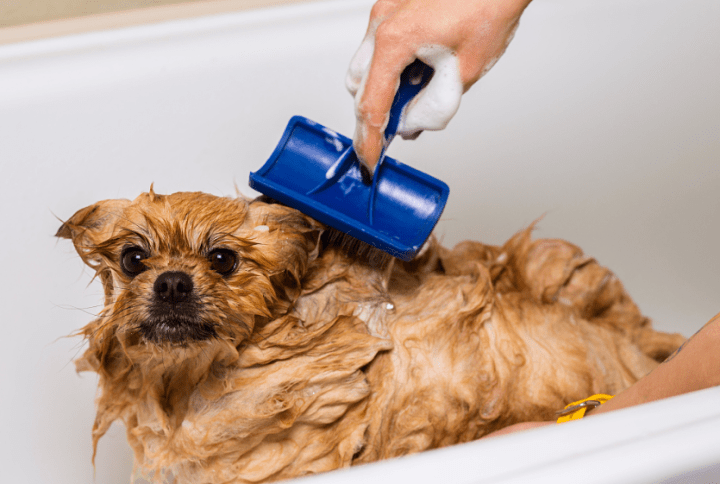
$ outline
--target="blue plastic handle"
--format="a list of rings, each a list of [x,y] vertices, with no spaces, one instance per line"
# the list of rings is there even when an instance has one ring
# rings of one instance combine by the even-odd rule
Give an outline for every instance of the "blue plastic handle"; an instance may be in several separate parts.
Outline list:
[[[393,101],[389,115],[389,119],[384,134],[385,141],[373,175],[373,180],[368,208],[368,219],[372,225],[374,219],[375,205],[379,174],[385,155],[390,143],[394,138],[397,132],[402,115],[407,105],[425,86],[430,80],[434,72],[431,67],[419,60],[416,60],[405,68],[401,75],[399,87]]]
[[[377,174],[384,159],[386,150],[396,134],[405,108],[410,101],[425,87],[432,77],[434,71],[431,67],[419,60],[416,60],[405,69],[401,75],[399,87],[390,109],[388,124],[384,133],[384,143],[373,177],[373,196],[378,177]],[[317,193],[335,184],[352,167],[354,150],[352,146],[346,150],[342,154],[326,173],[325,180],[308,192],[308,196]],[[373,218],[372,202],[367,211],[371,222]],[[375,197],[371,196],[371,202]]]
[[[425,87],[432,77],[434,71],[431,67],[419,60],[416,60],[406,68],[401,75],[399,87],[394,99],[390,112],[389,121],[384,133],[385,141],[385,149],[390,144],[397,132],[402,115],[407,104]]]

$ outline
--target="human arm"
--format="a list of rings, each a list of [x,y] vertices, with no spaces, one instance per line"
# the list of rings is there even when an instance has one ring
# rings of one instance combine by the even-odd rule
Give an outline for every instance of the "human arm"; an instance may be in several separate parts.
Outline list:
[[[674,353],[650,373],[603,405],[587,412],[588,415],[595,415],[611,411],[720,385],[720,313],[714,317],[693,336],[689,339]]]
[[[675,396],[720,385],[720,313],[715,316],[661,364],[648,374],[601,406],[586,411],[585,416],[595,415]],[[552,424],[553,422],[525,422],[512,425],[487,436],[496,436]]]

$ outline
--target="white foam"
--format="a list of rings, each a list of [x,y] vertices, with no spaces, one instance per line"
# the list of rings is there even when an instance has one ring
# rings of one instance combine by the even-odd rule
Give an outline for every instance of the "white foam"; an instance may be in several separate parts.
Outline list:
[[[325,175],[328,180],[332,178],[336,175],[337,171],[340,166],[346,159],[350,154],[352,148],[348,148],[334,163],[327,171]],[[342,151],[343,147],[342,143],[338,140],[334,140],[338,143],[334,145],[338,151]],[[326,137],[326,141],[329,141]]]
[[[417,50],[417,58],[434,68],[435,72],[432,79],[428,84],[407,107],[400,125],[399,134],[404,137],[411,137],[422,130],[443,130],[458,110],[463,92],[458,60],[455,54],[450,48],[439,45],[426,45]]]
[[[333,145],[336,150],[336,151],[341,152],[345,149],[342,143],[338,138],[333,138],[327,137],[326,136],[325,141]]]
[[[357,95],[362,83],[368,72],[374,51],[374,45],[375,41],[374,34],[380,22],[374,21],[369,27],[368,32],[351,60],[346,76],[345,81],[346,87],[351,94],[358,99]]]

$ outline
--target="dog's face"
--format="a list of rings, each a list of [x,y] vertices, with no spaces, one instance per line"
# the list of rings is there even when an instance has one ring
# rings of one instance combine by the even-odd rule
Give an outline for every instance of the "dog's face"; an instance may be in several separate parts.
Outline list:
[[[181,346],[212,339],[223,339],[236,346],[251,334],[255,325],[274,317],[291,303],[317,242],[320,227],[310,219],[286,207],[241,199],[222,198],[200,193],[178,193],[166,196],[153,194],[152,190],[134,200],[111,200],[100,202],[79,211],[59,229],[57,236],[72,239],[79,254],[87,264],[97,271],[105,287],[105,307],[94,331],[111,332],[129,344],[144,342],[162,346]]]

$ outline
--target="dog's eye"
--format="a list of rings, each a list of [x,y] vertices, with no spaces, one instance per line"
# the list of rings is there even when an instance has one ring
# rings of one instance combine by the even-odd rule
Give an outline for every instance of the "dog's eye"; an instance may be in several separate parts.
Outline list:
[[[147,253],[142,249],[138,247],[130,247],[123,250],[120,261],[121,268],[127,276],[134,277],[143,272],[147,268],[143,262],[143,260],[147,258]]]
[[[234,271],[237,263],[237,255],[232,251],[228,249],[214,249],[208,256],[212,269],[225,277]]]

